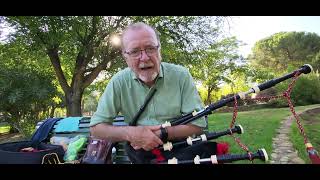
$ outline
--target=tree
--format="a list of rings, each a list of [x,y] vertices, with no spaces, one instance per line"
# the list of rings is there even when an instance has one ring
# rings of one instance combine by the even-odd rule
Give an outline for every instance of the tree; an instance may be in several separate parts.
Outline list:
[[[211,44],[210,48],[206,50],[195,51],[195,59],[197,59],[198,63],[190,65],[191,72],[194,78],[201,81],[202,85],[207,88],[207,96],[205,104],[211,104],[211,100],[212,100],[211,96],[213,91],[217,91],[219,89],[219,85],[224,82],[229,83],[233,81],[227,76],[237,72],[235,71],[240,71],[241,67],[237,65],[236,61],[240,61],[244,60],[237,54],[237,50],[239,45],[239,43],[234,36],[230,38],[225,38],[218,42]],[[240,64],[240,62],[237,63]]]
[[[67,116],[81,116],[81,100],[85,89],[94,81],[101,71],[105,71],[110,76],[124,66],[119,47],[113,46],[109,40],[113,35],[119,34],[128,23],[138,21],[143,21],[154,26],[160,31],[163,51],[163,56],[165,60],[173,62],[186,63],[193,63],[190,61],[190,51],[196,48],[202,48],[214,41],[214,39],[218,32],[218,25],[222,18],[216,17],[127,17],[123,16],[119,17],[102,17],[92,16],[88,17],[84,16],[79,17],[77,16],[70,17],[54,16],[30,17],[8,17],[2,18],[16,30],[12,35],[11,41],[15,41],[16,38],[21,38],[28,47],[32,50],[39,50],[46,53],[49,58],[61,87],[65,95],[65,101],[67,109]],[[211,27],[215,24],[212,22],[216,22],[217,27]]]
[[[10,126],[17,130],[21,133],[27,136],[31,134],[34,129],[35,124],[38,120],[42,118],[47,117],[46,113],[48,112],[49,105],[52,101],[52,99],[56,94],[56,88],[52,82],[53,76],[33,66],[24,64],[23,63],[19,64],[9,65],[11,64],[4,64],[3,61],[0,65],[0,112],[3,116],[6,122],[10,123]]]
[[[259,69],[260,74],[271,74],[277,75],[282,74],[288,71],[291,71],[301,66],[305,63],[311,64],[315,69],[320,69],[320,36],[315,33],[303,32],[280,32],[259,41],[254,45],[252,54],[248,58],[251,64],[254,69]]]

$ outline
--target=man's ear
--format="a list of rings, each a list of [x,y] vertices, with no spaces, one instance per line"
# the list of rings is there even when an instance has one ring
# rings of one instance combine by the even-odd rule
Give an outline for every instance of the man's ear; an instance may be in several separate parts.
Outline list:
[[[128,57],[124,54],[122,54],[123,59],[127,62],[128,62]]]
[[[121,54],[122,56],[125,61],[127,61],[127,57],[124,51],[122,49]]]

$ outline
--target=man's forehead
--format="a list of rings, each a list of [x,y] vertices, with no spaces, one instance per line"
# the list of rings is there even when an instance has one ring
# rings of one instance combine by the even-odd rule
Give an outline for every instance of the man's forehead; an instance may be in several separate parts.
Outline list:
[[[125,43],[127,47],[132,46],[138,46],[142,44],[145,45],[156,45],[157,43],[157,39],[155,34],[153,30],[140,29],[138,30],[131,30],[127,31],[124,37],[124,43]]]
[[[152,27],[146,26],[140,26],[138,27],[127,29],[126,33],[130,33],[143,32],[149,33],[154,35],[154,36],[156,35],[154,29],[150,28]]]
[[[152,39],[145,39],[147,40],[135,41],[137,40],[128,41],[127,45],[126,46],[126,47],[131,48],[139,48],[141,46],[155,46],[157,45],[157,41],[155,41]]]

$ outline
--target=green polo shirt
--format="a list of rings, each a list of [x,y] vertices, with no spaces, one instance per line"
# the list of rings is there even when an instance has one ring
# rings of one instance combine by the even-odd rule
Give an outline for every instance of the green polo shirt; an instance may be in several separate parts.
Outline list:
[[[137,78],[133,71],[129,68],[124,69],[112,77],[99,101],[97,110],[93,115],[91,119],[90,126],[92,126],[103,122],[108,123],[112,123],[114,117],[120,113],[124,116],[125,122],[129,123],[137,112],[144,102],[151,89],[155,87],[157,90],[151,100],[138,120],[136,125],[158,125],[184,114],[203,109],[203,106],[199,95],[191,75],[187,69],[181,66],[162,62],[160,66],[160,73],[156,80],[154,87],[149,88]],[[191,123],[202,127],[206,127],[206,122],[204,118],[199,118]]]

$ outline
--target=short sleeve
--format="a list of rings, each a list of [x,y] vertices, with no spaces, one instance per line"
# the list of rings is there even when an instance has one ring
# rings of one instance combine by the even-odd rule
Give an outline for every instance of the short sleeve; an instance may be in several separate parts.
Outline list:
[[[202,101],[201,100],[200,96],[193,79],[189,71],[186,69],[184,78],[182,82],[183,82],[182,89],[182,106],[181,110],[183,114],[186,114],[195,111],[193,110],[199,111],[203,109]],[[207,124],[204,117],[202,118],[200,118],[190,123],[204,128],[208,125]]]
[[[120,110],[120,97],[117,92],[117,84],[115,79],[111,79],[111,80],[108,84],[104,92],[100,98],[98,104],[96,112],[95,112],[91,118],[90,125],[90,127],[103,122],[106,123],[112,123],[114,118],[117,116]]]

